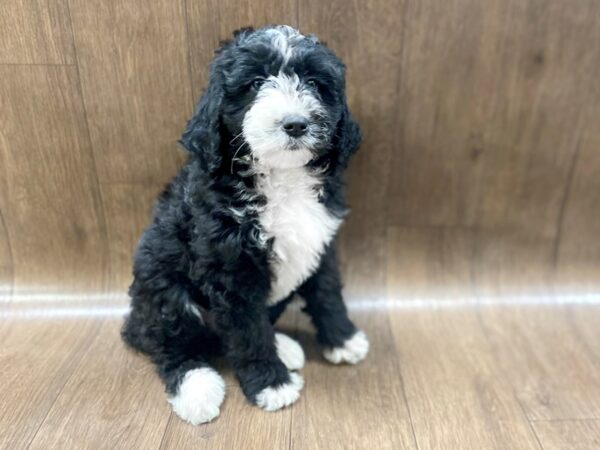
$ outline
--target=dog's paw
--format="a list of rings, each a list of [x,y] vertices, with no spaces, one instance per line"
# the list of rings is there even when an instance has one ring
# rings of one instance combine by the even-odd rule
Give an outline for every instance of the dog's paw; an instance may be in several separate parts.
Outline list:
[[[189,370],[184,376],[178,388],[176,395],[171,396],[167,399],[172,406],[174,412],[182,419],[194,425],[209,422],[218,416],[220,412],[220,408],[225,396],[225,383],[222,377],[214,370],[207,367]]]
[[[363,360],[366,356],[369,350],[369,342],[364,332],[359,330],[353,336],[346,340],[342,346],[333,348],[325,349],[323,353],[324,357],[330,362],[334,364],[346,363],[355,364]]]
[[[278,356],[285,366],[290,370],[299,370],[304,367],[305,359],[303,350],[299,343],[293,339],[282,333],[275,333],[275,343]]]
[[[290,381],[275,387],[267,387],[257,394],[256,399],[256,405],[267,411],[275,411],[292,404],[297,401],[300,395],[300,392],[304,384],[303,378],[298,373],[290,373]]]

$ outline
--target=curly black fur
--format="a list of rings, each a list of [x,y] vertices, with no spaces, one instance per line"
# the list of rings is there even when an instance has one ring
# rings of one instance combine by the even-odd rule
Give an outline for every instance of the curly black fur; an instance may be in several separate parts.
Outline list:
[[[255,94],[248,84],[256,74],[267,75],[282,70],[318,78],[319,86],[318,95],[327,112],[321,120],[328,133],[316,151],[309,169],[324,172],[320,200],[333,215],[341,218],[346,212],[342,174],[361,140],[360,130],[347,107],[345,95],[345,67],[332,51],[312,37],[306,39],[289,61],[285,62],[260,30],[242,29],[217,51],[210,72],[210,82],[180,141],[189,153],[189,160],[160,196],[154,210],[153,220],[142,236],[134,260],[134,281],[130,288],[131,310],[122,330],[123,340],[132,347],[149,355],[155,364],[169,394],[175,394],[183,376],[188,370],[207,366],[213,356],[224,354],[232,365],[247,398],[253,403],[258,392],[269,386],[277,386],[289,380],[289,372],[279,359],[275,350],[273,325],[293,295],[269,308],[266,303],[272,281],[269,246],[260,245],[260,224],[256,210],[267,200],[255,190],[255,176],[244,156],[251,151],[246,145],[240,151],[239,142],[232,142],[240,132],[244,115],[252,104]],[[334,247],[332,242],[324,251],[319,269],[296,290],[306,301],[305,311],[312,317],[320,344],[331,347],[340,345],[357,330],[348,318],[341,294],[342,287],[336,261]],[[241,221],[232,215],[231,206],[248,212]]]

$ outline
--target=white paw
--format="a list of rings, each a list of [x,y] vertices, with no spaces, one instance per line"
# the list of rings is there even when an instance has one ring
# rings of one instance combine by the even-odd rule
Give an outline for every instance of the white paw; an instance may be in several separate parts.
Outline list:
[[[364,332],[359,330],[350,338],[344,342],[343,346],[324,350],[324,357],[330,362],[334,364],[339,364],[344,362],[352,364],[356,364],[365,358],[369,350],[369,342]]]
[[[302,377],[296,373],[290,373],[290,380],[289,382],[274,388],[272,387],[268,387],[264,389],[257,395],[256,400],[257,405],[267,411],[276,411],[295,402],[299,398],[304,382]]]
[[[214,370],[210,368],[205,367],[191,370],[186,373],[178,389],[177,394],[168,398],[169,403],[171,404],[174,412],[182,419],[196,425],[210,421],[218,416],[220,412],[220,406],[224,399],[225,393],[225,383],[222,377]]]
[[[275,343],[278,356],[285,366],[290,370],[299,370],[304,366],[305,358],[303,350],[299,343],[293,339],[282,333],[275,333]]]

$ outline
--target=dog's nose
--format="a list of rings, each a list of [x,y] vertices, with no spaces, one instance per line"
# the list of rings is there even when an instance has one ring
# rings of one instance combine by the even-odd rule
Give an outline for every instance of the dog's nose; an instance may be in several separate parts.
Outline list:
[[[286,117],[283,121],[282,126],[285,132],[289,135],[293,137],[299,137],[305,134],[307,130],[308,126],[308,120],[301,116],[294,115]]]

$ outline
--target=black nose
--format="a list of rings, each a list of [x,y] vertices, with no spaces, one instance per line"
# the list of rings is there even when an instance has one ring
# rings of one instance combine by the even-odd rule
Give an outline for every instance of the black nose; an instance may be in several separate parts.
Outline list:
[[[287,116],[283,121],[282,126],[285,132],[289,135],[293,137],[299,137],[305,134],[307,130],[308,126],[308,120],[301,116]]]

